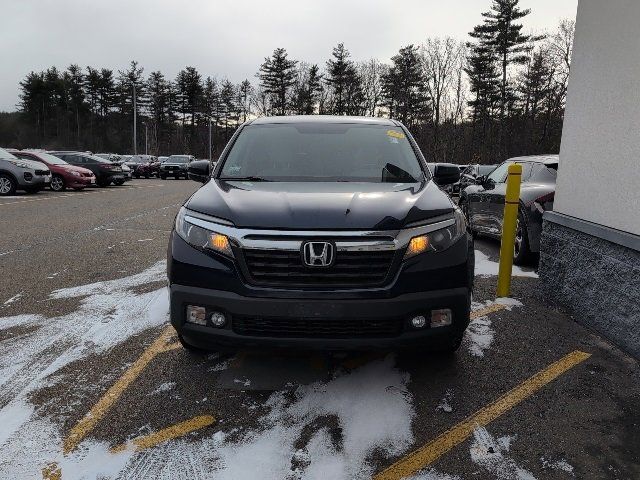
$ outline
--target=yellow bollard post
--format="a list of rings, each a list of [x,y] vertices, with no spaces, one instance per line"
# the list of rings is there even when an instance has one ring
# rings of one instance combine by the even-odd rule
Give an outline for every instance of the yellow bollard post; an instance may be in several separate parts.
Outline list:
[[[507,179],[504,210],[498,275],[497,292],[497,297],[507,297],[510,292],[511,279],[515,240],[519,203],[521,177],[522,175],[522,165],[515,163],[509,166]]]

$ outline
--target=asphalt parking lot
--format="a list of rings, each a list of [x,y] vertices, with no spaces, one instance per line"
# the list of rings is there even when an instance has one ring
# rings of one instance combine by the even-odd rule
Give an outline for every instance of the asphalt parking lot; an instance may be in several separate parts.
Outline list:
[[[244,479],[353,478],[445,480],[460,479],[640,479],[640,368],[638,362],[582,327],[544,299],[533,268],[516,269],[511,299],[495,300],[498,244],[487,240],[477,241],[477,270],[473,320],[462,347],[455,356],[392,353],[311,355],[287,352],[240,352],[233,356],[188,354],[177,343],[168,324],[164,261],[168,234],[179,205],[198,187],[193,181],[134,180],[124,186],[61,194],[18,195],[0,199],[0,478],[199,478]]]

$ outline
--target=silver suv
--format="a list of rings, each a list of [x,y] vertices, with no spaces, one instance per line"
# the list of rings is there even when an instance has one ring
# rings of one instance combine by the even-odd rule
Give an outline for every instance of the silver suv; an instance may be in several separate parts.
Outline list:
[[[48,167],[43,163],[30,160],[19,159],[0,147],[0,196],[5,196],[14,194],[16,190],[23,190],[29,193],[36,193],[49,185],[51,178],[51,173]]]

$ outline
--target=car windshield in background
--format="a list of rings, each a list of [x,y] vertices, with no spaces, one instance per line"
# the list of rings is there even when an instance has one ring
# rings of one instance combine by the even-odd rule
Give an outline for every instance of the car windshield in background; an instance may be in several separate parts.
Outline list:
[[[12,154],[1,148],[0,149],[0,159],[5,159],[16,160],[17,158]]]
[[[103,158],[93,155],[85,155],[88,157],[100,163],[113,163],[112,161],[107,159]]]
[[[422,180],[424,175],[417,158],[410,143],[400,128],[377,125],[355,124],[330,124],[303,123],[297,124],[249,125],[242,130],[225,161],[220,176],[221,180],[244,179],[274,181],[348,181],[414,183]]]
[[[487,175],[492,171],[494,170],[496,166],[494,165],[479,165],[478,168],[478,174],[481,175]]]
[[[187,156],[172,156],[167,160],[173,163],[188,163],[189,157]]]
[[[65,165],[68,163],[58,157],[55,156],[47,153],[42,152],[38,152],[37,155],[39,157],[43,160],[50,164],[59,165]]]

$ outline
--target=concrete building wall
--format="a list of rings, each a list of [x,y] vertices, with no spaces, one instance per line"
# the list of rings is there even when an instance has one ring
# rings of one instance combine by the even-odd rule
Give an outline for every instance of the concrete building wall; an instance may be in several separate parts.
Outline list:
[[[554,207],[556,212],[640,236],[640,0],[579,0],[574,47],[560,154],[560,163]]]

